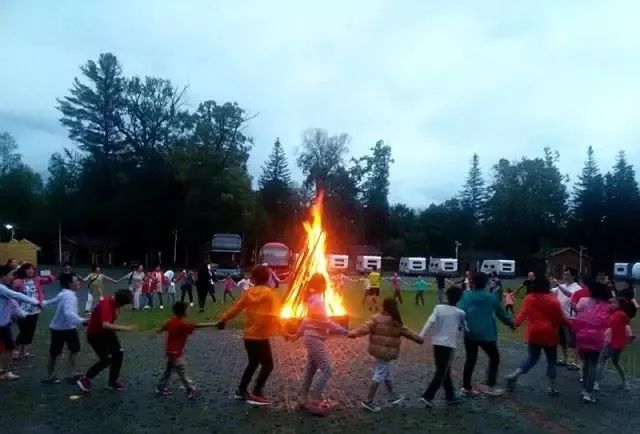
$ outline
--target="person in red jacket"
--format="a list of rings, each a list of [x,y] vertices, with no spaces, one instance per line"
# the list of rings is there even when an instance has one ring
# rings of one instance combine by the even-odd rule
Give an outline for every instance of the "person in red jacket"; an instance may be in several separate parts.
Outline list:
[[[605,336],[607,344],[599,359],[597,381],[594,386],[594,390],[598,391],[600,388],[599,383],[602,379],[607,362],[610,358],[613,365],[620,377],[622,382],[622,386],[626,391],[630,391],[630,385],[626,377],[624,369],[620,364],[620,357],[630,340],[631,335],[630,318],[626,312],[632,302],[624,298],[617,298],[612,306],[613,310],[608,322],[609,328]]]
[[[51,275],[45,276],[40,276],[36,275],[36,270],[33,264],[29,263],[23,263],[15,273],[15,278],[13,284],[13,289],[37,300],[42,303],[44,299],[44,295],[43,286],[55,282],[55,276]],[[25,303],[21,303],[19,307],[27,313],[25,317],[18,320],[19,333],[16,340],[16,351],[13,358],[19,359],[23,359],[30,356],[26,347],[32,343],[38,320],[41,311],[40,307]]]
[[[527,320],[527,328],[525,332],[525,340],[528,345],[528,358],[511,374],[507,378],[507,385],[509,389],[513,390],[520,375],[526,374],[538,361],[543,350],[547,360],[547,375],[549,379],[548,393],[553,396],[558,394],[555,384],[557,361],[557,346],[559,342],[559,332],[560,326],[570,326],[569,320],[565,316],[556,295],[550,293],[550,284],[546,278],[537,278],[533,283],[531,293],[525,297],[523,304],[516,318],[515,327],[519,327],[523,322]]]

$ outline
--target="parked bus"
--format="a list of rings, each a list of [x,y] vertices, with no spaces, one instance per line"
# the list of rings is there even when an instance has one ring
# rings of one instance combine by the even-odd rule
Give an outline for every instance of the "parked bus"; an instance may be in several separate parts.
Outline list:
[[[267,264],[276,274],[281,279],[287,279],[290,273],[291,273],[293,256],[291,251],[285,244],[277,242],[271,242],[265,244],[259,251],[257,263],[260,264]]]
[[[220,279],[229,275],[236,280],[240,280],[242,277],[241,261],[242,249],[242,238],[237,234],[222,233],[224,234],[214,234],[211,245],[211,249],[209,253],[209,257],[212,263],[213,272],[216,278]]]

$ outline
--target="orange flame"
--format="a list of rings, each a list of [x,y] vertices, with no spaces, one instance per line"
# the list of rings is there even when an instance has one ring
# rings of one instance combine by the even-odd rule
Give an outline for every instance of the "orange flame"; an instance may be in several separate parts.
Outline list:
[[[302,223],[307,235],[306,245],[296,264],[294,275],[280,313],[281,318],[304,318],[307,310],[303,298],[306,283],[313,274],[319,273],[324,276],[327,282],[327,287],[324,298],[327,314],[334,317],[347,315],[341,295],[336,292],[329,275],[325,248],[327,235],[322,226],[323,193],[319,193],[311,210],[311,221]]]

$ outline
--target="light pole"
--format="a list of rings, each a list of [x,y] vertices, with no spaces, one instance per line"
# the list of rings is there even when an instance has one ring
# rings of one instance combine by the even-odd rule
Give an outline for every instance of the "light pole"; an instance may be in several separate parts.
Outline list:
[[[15,235],[15,229],[13,225],[11,224],[5,224],[5,228],[11,232],[11,240],[13,240]]]
[[[176,229],[173,230],[174,238],[174,244],[173,257],[173,261],[174,265],[176,264],[177,260],[177,246],[178,234],[178,230]]]
[[[455,243],[455,250],[456,260],[459,260],[459,247],[463,246],[461,245],[463,244],[456,240]]]
[[[585,250],[586,252],[587,248],[581,245],[579,247],[580,251],[579,252],[579,264],[580,274],[584,273],[583,272],[583,255]]]

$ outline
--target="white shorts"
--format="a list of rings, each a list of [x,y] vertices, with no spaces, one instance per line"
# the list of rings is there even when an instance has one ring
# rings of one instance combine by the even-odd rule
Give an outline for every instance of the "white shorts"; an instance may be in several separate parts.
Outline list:
[[[390,367],[391,361],[376,360],[373,371],[374,372],[373,376],[372,381],[376,383],[381,383],[390,379]]]

